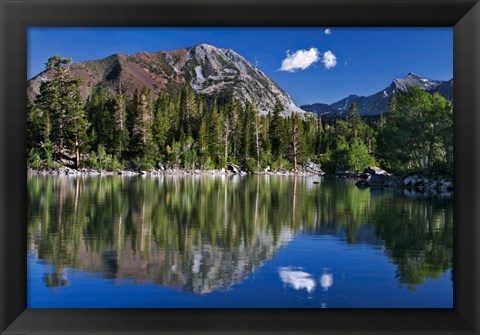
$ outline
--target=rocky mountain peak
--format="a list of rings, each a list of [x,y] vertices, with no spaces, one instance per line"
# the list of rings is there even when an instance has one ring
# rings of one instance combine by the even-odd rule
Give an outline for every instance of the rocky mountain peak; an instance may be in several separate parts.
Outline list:
[[[254,102],[262,115],[273,111],[278,98],[283,108],[283,115],[288,116],[294,112],[303,114],[305,112],[294,104],[289,95],[284,91],[271,79],[240,55],[231,49],[220,48],[204,43],[197,45],[180,49],[152,53],[142,52],[130,55],[115,54],[103,59],[72,64],[70,70],[72,74],[81,77],[84,83],[81,88],[82,97],[86,99],[95,89],[102,89],[108,94],[117,94],[120,90],[128,96],[132,96],[135,90],[139,91],[144,87],[150,88],[155,96],[165,92],[171,92],[178,91],[181,86],[187,83],[199,94],[210,96],[225,97],[233,94],[244,105],[248,102]],[[45,71],[28,82],[28,96],[33,99],[38,95],[42,76],[48,78],[49,72]]]
[[[422,89],[427,90],[439,85],[442,81],[435,80],[431,80],[426,78],[423,78],[414,73],[410,72],[405,78],[398,78],[393,81],[391,85],[394,92],[392,93],[397,93],[399,90],[404,91],[409,89],[414,86],[420,87]]]
[[[410,71],[405,78],[395,78],[389,86],[378,92],[369,96],[361,96],[351,95],[330,105],[318,104],[300,106],[305,110],[311,112],[316,112],[322,114],[327,113],[333,115],[342,115],[346,112],[353,102],[355,102],[361,115],[377,115],[388,112],[388,107],[391,96],[402,91],[406,91],[415,86],[432,94],[438,93],[446,99],[451,101],[453,98],[453,79],[446,81],[424,78]]]

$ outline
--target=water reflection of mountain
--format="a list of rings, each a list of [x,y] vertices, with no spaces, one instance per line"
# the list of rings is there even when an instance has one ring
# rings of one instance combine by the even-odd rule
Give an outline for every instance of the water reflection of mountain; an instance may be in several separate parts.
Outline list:
[[[60,283],[66,267],[101,273],[103,277],[118,280],[128,278],[140,281],[148,281],[182,290],[201,293],[227,289],[242,280],[264,262],[268,260],[297,233],[335,235],[350,244],[365,243],[385,247],[385,253],[398,268],[397,273],[399,281],[413,288],[427,278],[434,278],[452,267],[453,205],[451,199],[407,199],[403,196],[389,193],[372,197],[369,190],[359,190],[348,180],[322,179],[318,186],[312,179],[268,176],[239,178],[217,177],[163,177],[159,178],[123,177],[68,178],[31,176],[28,180],[28,209],[29,247],[33,254],[53,265],[56,271],[48,276],[50,283]],[[287,272],[284,278],[292,278]]]
[[[181,255],[177,249],[153,248],[148,252],[148,257],[132,249],[128,248],[117,251],[105,251],[100,254],[89,252],[83,241],[80,246],[79,261],[75,266],[90,272],[102,273],[105,278],[116,280],[133,279],[137,282],[143,282],[147,281],[177,289],[201,294],[210,292],[214,290],[227,290],[233,285],[242,281],[249,273],[253,273],[264,261],[272,258],[278,249],[287,244],[293,233],[286,227],[277,240],[270,234],[259,234],[258,238],[247,245],[243,242],[232,249],[221,247],[206,243],[192,248],[188,255]]]

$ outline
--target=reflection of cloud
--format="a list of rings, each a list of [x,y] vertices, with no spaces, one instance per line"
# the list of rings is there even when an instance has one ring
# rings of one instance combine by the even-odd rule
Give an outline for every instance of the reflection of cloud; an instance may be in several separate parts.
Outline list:
[[[311,274],[303,271],[295,271],[290,267],[281,267],[279,271],[280,278],[284,284],[289,285],[296,290],[306,289],[308,293],[312,292],[315,287],[315,281],[311,278]]]
[[[327,291],[333,284],[333,275],[329,273],[327,273],[327,270],[324,270],[324,272],[320,277],[320,286],[321,286],[323,291]]]

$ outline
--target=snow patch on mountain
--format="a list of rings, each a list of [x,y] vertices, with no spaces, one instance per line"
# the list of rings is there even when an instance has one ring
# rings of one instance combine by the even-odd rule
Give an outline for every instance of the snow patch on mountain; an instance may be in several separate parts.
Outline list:
[[[205,79],[202,72],[202,65],[201,67],[200,65],[195,67],[196,77],[197,75],[197,80],[200,82],[204,82],[205,80]]]

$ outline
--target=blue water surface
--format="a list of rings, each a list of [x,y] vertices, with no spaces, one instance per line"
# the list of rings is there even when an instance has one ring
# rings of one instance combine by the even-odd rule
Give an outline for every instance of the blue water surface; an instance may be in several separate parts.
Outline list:
[[[29,228],[28,276],[28,308],[330,308],[453,308],[453,285],[451,271],[451,199],[410,199],[394,194],[373,194],[368,190],[359,190],[351,183],[343,181],[322,181],[321,189],[312,187],[312,178],[294,182],[285,176],[283,180],[257,179],[214,183],[195,180],[165,181],[143,179],[59,180],[52,177],[29,180],[31,206]],[[163,193],[152,197],[160,187]]]

